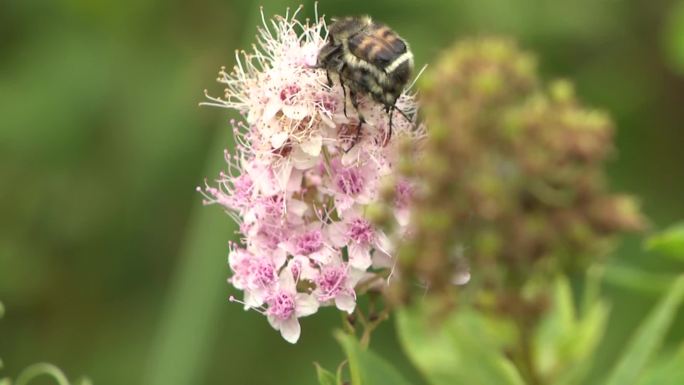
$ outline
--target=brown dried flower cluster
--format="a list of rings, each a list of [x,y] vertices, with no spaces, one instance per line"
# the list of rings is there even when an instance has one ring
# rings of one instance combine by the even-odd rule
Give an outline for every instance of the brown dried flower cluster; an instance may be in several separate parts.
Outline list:
[[[445,51],[423,78],[421,91],[424,118],[430,129],[419,159],[412,156],[408,144],[400,169],[405,176],[419,181],[412,212],[410,234],[399,252],[402,274],[415,277],[429,285],[431,290],[451,289],[454,277],[468,268],[471,276],[470,286],[491,288],[495,293],[510,293],[512,288],[522,288],[532,277],[584,266],[594,258],[605,254],[617,233],[642,229],[645,223],[634,200],[626,195],[609,193],[606,185],[604,163],[613,151],[614,125],[605,113],[584,107],[576,100],[571,84],[559,80],[546,87],[540,84],[534,58],[518,49],[512,41],[497,39],[475,39],[462,42]]]

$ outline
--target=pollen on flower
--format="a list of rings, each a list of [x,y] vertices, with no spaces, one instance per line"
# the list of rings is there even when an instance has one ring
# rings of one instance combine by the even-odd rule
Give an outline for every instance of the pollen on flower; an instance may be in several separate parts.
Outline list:
[[[228,260],[232,275],[229,281],[244,297],[240,300],[231,295],[230,300],[267,316],[269,322],[289,343],[299,339],[299,318],[315,313],[320,306],[332,306],[349,313],[355,309],[358,280],[365,275],[388,274],[383,269],[370,266],[391,266],[387,245],[380,243],[380,233],[363,215],[364,210],[377,199],[379,181],[393,172],[398,160],[399,140],[421,140],[424,135],[424,127],[403,119],[393,119],[393,136],[387,144],[382,140],[389,126],[389,117],[383,106],[366,97],[361,98],[359,105],[366,119],[363,130],[358,132],[358,119],[351,105],[344,106],[350,101],[336,78],[332,87],[328,85],[326,71],[316,67],[318,52],[327,40],[327,28],[324,18],[317,16],[315,22],[300,22],[297,18],[298,11],[263,21],[252,52],[237,52],[235,66],[229,71],[222,67],[217,81],[226,88],[222,97],[211,96],[205,91],[208,101],[202,104],[237,110],[243,119],[229,121],[236,143],[234,150],[225,152],[226,169],[213,181],[198,189],[203,194],[205,204],[218,204],[239,224],[240,242],[230,242]],[[403,92],[396,105],[413,120],[417,109],[413,94]]]

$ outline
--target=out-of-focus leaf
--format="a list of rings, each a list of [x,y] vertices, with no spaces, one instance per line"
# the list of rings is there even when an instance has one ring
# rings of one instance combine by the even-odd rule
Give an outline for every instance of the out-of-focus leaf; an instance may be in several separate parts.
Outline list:
[[[649,250],[659,252],[677,259],[684,261],[684,223],[679,223],[658,234],[653,236],[648,239],[646,245]],[[684,51],[684,19],[682,22],[682,48]]]
[[[535,362],[542,373],[552,372],[561,360],[560,354],[561,347],[569,342],[566,340],[570,337],[575,327],[575,314],[572,293],[569,282],[563,277],[556,280],[553,298],[553,305],[540,325],[535,336]]]
[[[626,385],[635,384],[638,378],[661,343],[676,314],[678,308],[684,299],[684,274],[675,281],[667,294],[660,301],[647,317],[645,321],[641,324],[629,343],[625,351],[608,377],[608,380],[602,383],[608,385]]]
[[[601,287],[605,274],[606,267],[602,264],[594,264],[588,268],[585,279],[585,283],[582,295],[580,307],[580,315],[583,317],[592,311],[597,301],[599,300]]]
[[[318,381],[320,385],[338,385],[335,375],[329,371],[320,366],[318,363],[314,363],[316,369]]]
[[[672,68],[682,75],[684,75],[684,1],[678,1],[668,13],[668,18],[665,24],[665,29],[663,32],[664,47],[666,56]]]
[[[408,356],[432,385],[487,385],[491,384],[506,385],[522,385],[523,381],[517,370],[509,360],[501,354],[498,346],[486,333],[487,327],[480,316],[471,311],[464,309],[455,312],[446,319],[433,324],[429,318],[430,311],[426,311],[425,306],[417,306],[413,308],[400,310],[397,316],[397,327],[401,343]]]
[[[655,294],[659,295],[666,292],[671,286],[676,277],[675,275],[659,274],[649,273],[632,268],[617,265],[613,265],[605,270],[605,282],[626,288],[646,293]]]
[[[597,302],[594,306],[575,326],[574,330],[564,353],[566,366],[565,371],[557,374],[556,385],[561,385],[582,384],[585,377],[591,367],[595,351],[604,334],[606,328],[608,316],[608,306],[601,302]]]
[[[580,318],[576,315],[574,301],[568,280],[564,277],[559,277],[556,282],[553,305],[541,323],[535,336],[534,345],[535,363],[541,376],[548,379],[553,379],[554,383],[567,385],[574,384],[580,384],[590,367],[593,354],[605,330],[608,311],[605,304],[595,300],[588,304],[586,311],[582,313]]]
[[[374,353],[361,347],[354,337],[342,332],[337,332],[336,337],[346,353],[349,365],[352,385],[384,385],[388,384],[397,385],[411,385],[396,369],[383,359]]]
[[[680,385],[684,377],[684,343],[674,353],[665,355],[659,358],[654,364],[647,368],[637,384],[640,385]]]

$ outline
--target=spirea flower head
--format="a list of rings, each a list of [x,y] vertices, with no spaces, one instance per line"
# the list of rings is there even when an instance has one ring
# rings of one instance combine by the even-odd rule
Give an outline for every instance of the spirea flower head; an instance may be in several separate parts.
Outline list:
[[[392,172],[398,160],[398,140],[419,140],[424,134],[423,127],[401,117],[394,117],[389,142],[389,116],[381,104],[362,96],[358,108],[366,120],[361,127],[358,115],[336,78],[330,87],[325,71],[315,67],[319,50],[326,42],[327,30],[324,18],[318,18],[314,24],[299,22],[295,13],[264,21],[257,34],[257,42],[251,53],[241,52],[236,55],[237,65],[229,72],[222,68],[217,80],[226,86],[223,97],[206,96],[210,100],[204,104],[237,110],[243,118],[239,121],[231,121],[236,144],[234,152],[226,152],[227,171],[220,173],[215,182],[199,189],[205,197],[205,203],[221,205],[240,226],[241,242],[230,244],[229,263],[232,275],[228,282],[243,293],[243,300],[232,299],[267,316],[269,322],[289,342],[295,343],[301,334],[298,318],[315,313],[319,307],[334,306],[348,314],[354,311],[359,290],[364,284],[388,276],[394,265],[388,238],[364,216],[368,205],[376,202],[383,178]],[[397,107],[410,118],[417,112],[413,96],[404,92],[397,102]],[[404,216],[408,199],[398,199],[396,210],[399,217]],[[411,191],[411,186],[405,185],[402,191]]]

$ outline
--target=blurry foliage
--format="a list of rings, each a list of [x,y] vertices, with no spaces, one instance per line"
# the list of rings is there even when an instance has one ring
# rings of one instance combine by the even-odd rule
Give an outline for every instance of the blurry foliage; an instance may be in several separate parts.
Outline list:
[[[663,34],[664,48],[668,59],[668,63],[675,71],[681,75],[684,75],[684,1],[679,1],[673,5],[671,11],[666,19]]]
[[[217,270],[205,280],[224,279],[227,272],[223,242],[231,227],[220,213],[210,210],[209,234],[182,252],[188,256],[179,266],[183,241],[189,232],[191,209],[200,199],[193,190],[204,178],[203,164],[221,159],[222,153],[212,148],[226,145],[213,137],[228,127],[223,111],[197,109],[204,88],[214,87],[213,76],[220,65],[232,66],[233,51],[252,38],[255,24],[248,18],[261,3],[250,1],[206,0],[193,2],[167,1],[8,0],[0,2],[0,294],[8,311],[0,329],[0,351],[7,373],[17,373],[35,360],[55,362],[67,372],[88,373],[96,384],[141,384],[152,351],[156,349],[155,337],[167,313],[163,309],[176,267],[213,261]],[[542,75],[572,77],[581,98],[589,105],[600,105],[612,113],[619,128],[616,140],[617,153],[609,164],[611,186],[638,195],[655,229],[684,217],[684,181],[681,176],[684,109],[684,80],[673,65],[671,41],[681,36],[672,25],[678,1],[623,2],[515,0],[419,1],[408,0],[348,1],[322,1],[318,9],[328,16],[367,13],[391,25],[410,42],[419,66],[433,63],[434,56],[457,37],[497,33],[513,36],[543,59]],[[226,301],[228,286],[219,282],[202,299],[215,309],[215,322],[203,337],[211,340],[204,369],[197,369],[196,383],[314,384],[311,361],[333,368],[341,356],[328,330],[338,322],[332,313],[304,325],[311,332],[294,348],[275,338],[270,327]],[[635,239],[628,239],[606,268],[605,295],[612,304],[605,335],[589,378],[601,378],[625,346],[624,342],[667,286],[658,277],[682,270],[679,260],[646,256]],[[391,328],[381,328],[373,338],[373,348],[412,381],[418,377],[398,351]],[[681,354],[682,346],[669,346],[672,352],[656,365],[676,371],[672,364]],[[684,319],[680,314],[666,341],[684,339]],[[298,6],[299,0],[268,3],[267,13],[283,13],[286,6]],[[615,282],[609,279],[615,267],[635,273]],[[193,339],[197,332],[188,326],[182,338]],[[201,291],[206,286],[188,282],[185,286]],[[265,351],[278,358],[264,364]],[[185,351],[173,352],[182,359]]]
[[[680,260],[680,261],[684,262],[684,223],[680,223],[670,227],[664,231],[649,238],[647,241],[646,245],[649,250],[658,252]]]
[[[557,280],[553,292],[554,304],[545,315],[534,337],[534,366],[539,369],[538,376],[534,382],[525,381],[514,365],[507,341],[517,338],[514,326],[499,318],[492,318],[472,308],[451,312],[448,317],[439,319],[432,317],[441,306],[432,299],[400,310],[397,315],[397,331],[404,350],[429,385],[449,385],[458,384],[481,385],[497,384],[503,385],[542,384],[566,385],[596,383],[613,385],[646,384],[674,385],[680,383],[684,373],[681,363],[683,345],[673,351],[661,350],[666,332],[672,325],[676,313],[684,301],[684,275],[677,279],[628,341],[627,346],[613,367],[605,372],[599,382],[590,382],[587,378],[599,345],[605,333],[608,306],[596,291],[601,276],[590,273],[585,291],[579,300],[573,294],[568,281],[563,278]],[[337,337],[348,359],[342,363],[335,375],[317,365],[319,385],[342,385],[348,382],[353,385],[371,385],[416,383],[404,379],[397,369],[371,351],[364,350],[353,337],[338,332]]]
[[[33,380],[38,377],[45,376],[51,377],[58,385],[69,385],[73,383],[75,385],[93,385],[88,378],[83,378],[76,382],[70,382],[61,370],[57,367],[48,363],[36,363],[38,364],[33,364],[22,370],[17,376],[16,381],[12,381],[9,377],[0,378],[0,385],[27,385],[34,382]],[[0,319],[2,319],[4,315],[4,305],[0,301]],[[3,369],[3,363],[0,358],[0,369]]]

